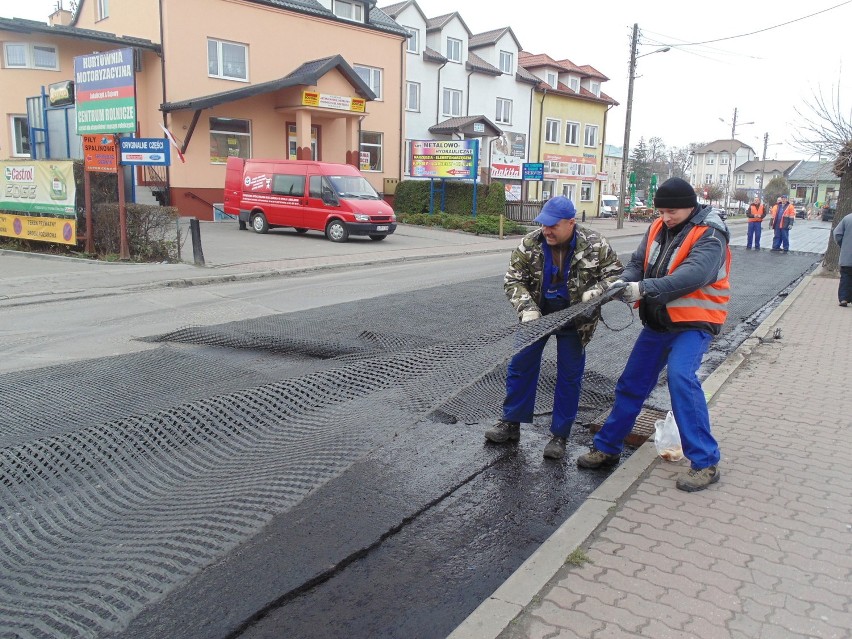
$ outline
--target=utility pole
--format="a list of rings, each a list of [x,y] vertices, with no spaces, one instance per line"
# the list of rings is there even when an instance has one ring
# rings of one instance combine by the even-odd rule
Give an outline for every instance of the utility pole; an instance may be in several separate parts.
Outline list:
[[[628,91],[623,148],[623,161],[620,182],[619,200],[619,205],[617,217],[617,229],[622,229],[624,225],[625,209],[625,200],[627,181],[632,105],[638,42],[638,23],[634,23],[633,27],[632,36],[628,79]]]
[[[768,132],[766,132],[764,136],[764,143],[763,150],[761,171],[760,180],[759,196],[762,202],[763,200],[764,181],[765,173],[765,169],[766,157],[768,145]]]
[[[727,214],[730,201],[730,196],[732,173],[732,167],[734,162],[735,152],[734,145],[737,117],[737,107],[734,111],[732,123],[731,138],[732,143],[731,146],[731,157],[729,158],[726,188],[725,213]]]

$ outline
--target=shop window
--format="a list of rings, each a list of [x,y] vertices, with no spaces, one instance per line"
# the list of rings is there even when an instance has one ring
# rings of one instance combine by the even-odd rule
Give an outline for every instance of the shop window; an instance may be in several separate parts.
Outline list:
[[[51,45],[24,43],[14,43],[6,42],[4,46],[4,63],[6,68],[23,68],[53,70],[59,70],[57,48]]]
[[[295,123],[288,123],[288,159],[294,160],[297,159],[297,131]],[[318,144],[319,134],[319,127],[315,126],[311,126],[311,159],[315,161],[319,160]]]
[[[16,157],[30,157],[31,152],[28,123],[27,117],[22,115],[13,115],[11,118],[12,147],[13,147],[12,155]]]
[[[210,118],[209,122],[210,130],[210,160],[212,164],[224,164],[228,157],[239,157],[245,159],[251,158],[251,122],[247,120],[242,120],[227,118]]]
[[[248,45],[208,38],[207,42],[208,56],[208,75],[212,77],[235,80],[248,81],[247,56]]]
[[[363,171],[382,172],[382,162],[383,154],[382,150],[383,134],[378,132],[361,131],[360,151],[362,155],[361,166]],[[365,163],[362,157],[365,153],[369,155],[369,168],[365,168]]]
[[[376,96],[377,101],[382,99],[382,69],[368,66],[355,64],[353,68],[358,75],[370,88]]]
[[[592,199],[592,183],[588,182],[583,182],[581,185],[581,195],[580,200],[584,202],[591,201]]]

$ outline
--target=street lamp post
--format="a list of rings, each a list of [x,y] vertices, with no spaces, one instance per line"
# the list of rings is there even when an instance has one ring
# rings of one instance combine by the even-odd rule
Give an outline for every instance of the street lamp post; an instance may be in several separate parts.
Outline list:
[[[669,51],[671,47],[666,47],[641,55],[637,55],[638,39],[639,34],[638,23],[634,23],[632,34],[628,81],[628,92],[626,109],[622,164],[619,196],[620,200],[617,217],[617,229],[622,229],[624,224],[625,210],[626,205],[625,198],[627,182],[629,151],[633,93],[636,65],[636,60],[647,55]]]

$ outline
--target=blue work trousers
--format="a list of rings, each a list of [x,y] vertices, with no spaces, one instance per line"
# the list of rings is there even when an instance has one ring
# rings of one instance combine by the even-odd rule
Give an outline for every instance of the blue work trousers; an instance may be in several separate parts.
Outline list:
[[[555,436],[568,438],[578,411],[580,392],[585,363],[585,349],[576,330],[560,330],[556,335],[557,347],[557,376],[555,387],[552,418],[550,431]],[[528,346],[516,354],[509,362],[506,383],[506,396],[503,407],[503,420],[528,423],[533,422],[536,394],[540,371],[542,355],[548,338],[546,337]]]
[[[755,249],[760,249],[760,241],[762,229],[761,222],[748,222],[747,227],[747,248],[751,249],[753,245]]]
[[[655,386],[664,367],[668,366],[668,383],[673,413],[679,429],[684,454],[691,462],[692,468],[700,469],[717,464],[720,458],[718,444],[711,433],[708,409],[702,388],[697,376],[697,371],[712,338],[708,333],[697,330],[667,333],[654,331],[646,327],[640,333],[623,372],[616,385],[614,407],[594,440],[596,449],[609,454],[621,454],[625,437],[630,433],[645,401]]]
[[[776,251],[782,248],[785,252],[789,250],[789,229],[783,229],[775,228],[772,249]]]

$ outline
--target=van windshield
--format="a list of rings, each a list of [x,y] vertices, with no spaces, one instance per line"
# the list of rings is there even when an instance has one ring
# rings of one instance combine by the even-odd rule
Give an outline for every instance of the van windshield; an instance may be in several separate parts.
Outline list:
[[[332,175],[327,178],[332,184],[339,196],[344,199],[365,199],[376,200],[381,199],[377,193],[366,179],[361,176],[352,176]]]

